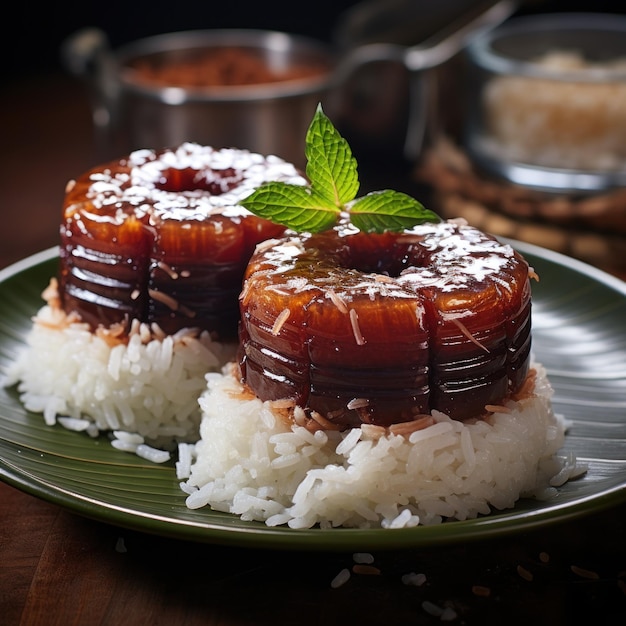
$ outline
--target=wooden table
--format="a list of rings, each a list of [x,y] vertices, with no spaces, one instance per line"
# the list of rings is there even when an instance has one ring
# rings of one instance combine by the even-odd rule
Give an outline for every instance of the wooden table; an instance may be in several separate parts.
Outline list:
[[[412,625],[440,623],[442,617],[430,614],[431,607],[452,607],[456,624],[611,624],[626,623],[626,503],[592,515],[516,535],[443,547],[374,553],[374,567],[360,573],[352,554],[315,552],[296,553],[243,549],[161,538],[87,519],[0,483],[0,623],[4,625],[179,625],[229,626],[252,625]],[[79,85],[70,80],[55,75],[14,85],[0,100],[4,131],[0,192],[3,228],[0,234],[0,267],[56,243],[63,188],[68,179],[95,163],[88,104]],[[426,575],[422,586],[403,584],[403,576],[412,572]],[[352,572],[348,581],[336,589],[330,583],[344,568]]]

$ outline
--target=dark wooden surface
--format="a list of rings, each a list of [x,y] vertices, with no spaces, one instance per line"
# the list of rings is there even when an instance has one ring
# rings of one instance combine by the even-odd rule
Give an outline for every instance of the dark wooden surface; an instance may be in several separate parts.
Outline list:
[[[232,626],[255,625],[412,625],[441,623],[441,618],[428,613],[429,604],[453,607],[456,624],[626,624],[626,505],[618,505],[581,518],[506,537],[444,547],[373,553],[375,569],[366,574],[355,571],[344,585],[334,589],[330,583],[341,570],[354,567],[352,553],[295,553],[242,549],[165,539],[87,519],[0,483],[0,625],[183,625]],[[0,209],[3,213],[0,234],[0,267],[57,243],[60,205],[66,181],[95,163],[88,104],[81,86],[61,76],[46,76],[5,87],[0,103],[3,135],[0,174]],[[402,576],[412,572],[425,574],[426,582],[420,587],[403,584]]]

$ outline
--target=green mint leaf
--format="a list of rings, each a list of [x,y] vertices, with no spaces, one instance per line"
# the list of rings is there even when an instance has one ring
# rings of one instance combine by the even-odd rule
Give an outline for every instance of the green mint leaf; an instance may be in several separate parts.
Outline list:
[[[324,198],[315,193],[313,189],[307,187],[278,182],[270,182],[255,190],[252,194],[242,201],[241,205],[256,215],[287,227],[298,232],[317,232],[331,228],[336,223],[340,210]]]
[[[307,160],[306,172],[315,192],[340,208],[355,198],[359,189],[359,184],[356,161],[346,140],[340,135],[322,109],[321,105],[318,105],[316,112],[307,132],[305,153]]]
[[[301,186],[278,182],[266,183],[241,202],[242,206],[258,216],[298,232],[318,232],[332,228],[336,224],[341,213],[348,213],[351,223],[363,232],[378,233],[389,231],[398,232],[424,222],[437,222],[442,220],[434,213],[424,208],[420,202],[403,193],[390,190],[371,193],[358,199],[359,182],[356,161],[347,142],[341,136],[318,104],[315,114],[306,134],[305,154],[307,159],[306,173],[311,185]]]
[[[390,190],[369,193],[353,202],[350,207],[350,218],[352,223],[363,232],[373,233],[382,233],[388,231],[398,232],[424,222],[441,222],[440,216],[425,208],[420,202],[404,193]]]

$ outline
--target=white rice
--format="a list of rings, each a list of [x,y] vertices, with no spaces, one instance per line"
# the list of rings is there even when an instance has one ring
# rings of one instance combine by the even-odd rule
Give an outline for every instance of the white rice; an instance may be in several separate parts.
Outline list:
[[[113,446],[137,454],[147,459],[162,462],[170,458],[157,448],[176,448],[176,442],[194,442],[198,439],[201,414],[197,399],[206,387],[205,374],[212,370],[220,370],[233,354],[233,346],[212,341],[208,333],[198,333],[190,328],[169,337],[142,324],[134,324],[127,343],[115,342],[91,331],[88,325],[73,321],[59,308],[47,304],[37,314],[27,338],[27,344],[8,372],[7,386],[17,384],[20,399],[27,410],[42,414],[47,425],[59,423],[69,429],[83,431],[95,437],[102,432],[113,432]]]
[[[626,60],[622,58],[600,64],[591,63],[577,52],[553,50],[535,62],[538,66],[558,77],[565,71],[574,71],[591,77],[598,71],[615,71],[616,78],[612,81],[565,80],[507,75],[493,79],[487,84],[483,98],[490,136],[486,138],[483,147],[497,157],[543,166],[597,171],[623,169],[626,161],[626,84],[617,76],[626,69]]]
[[[177,449],[176,474],[190,510],[209,507],[272,526],[313,527],[403,528],[438,523],[448,519],[464,520],[512,507],[522,497],[551,498],[559,486],[584,471],[571,455],[561,459],[557,454],[564,442],[566,424],[551,408],[552,390],[543,367],[535,362],[535,392],[521,400],[506,402],[506,409],[483,421],[459,422],[433,411],[434,424],[406,435],[391,434],[388,430],[364,426],[343,432],[318,430],[314,432],[287,419],[287,404],[264,402],[246,393],[231,372],[235,346],[211,341],[209,334],[186,330],[170,336],[136,323],[127,343],[114,342],[71,319],[55,306],[46,305],[38,312],[24,348],[8,373],[7,385],[16,385],[25,409],[42,414],[46,424],[57,424],[95,437],[107,431],[114,447],[158,464],[168,461]]]
[[[200,438],[194,449],[185,449],[186,462],[177,469],[189,509],[208,507],[271,526],[286,525],[292,528],[330,527],[395,528],[436,524],[448,519],[463,520],[513,507],[521,497],[549,497],[557,492],[550,482],[554,476],[559,484],[577,471],[575,461],[564,462],[556,455],[564,443],[565,423],[551,408],[552,391],[542,365],[534,363],[537,374],[534,392],[524,399],[507,402],[505,411],[495,413],[486,421],[459,422],[433,411],[434,424],[407,437],[365,427],[341,433],[334,431],[310,431],[285,419],[285,410],[246,394],[227,366],[221,373],[207,374],[207,388],[198,401],[202,410]]]

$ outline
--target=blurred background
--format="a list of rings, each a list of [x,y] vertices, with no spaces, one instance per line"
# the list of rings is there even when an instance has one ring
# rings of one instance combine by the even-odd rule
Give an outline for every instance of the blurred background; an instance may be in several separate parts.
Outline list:
[[[105,3],[67,0],[60,0],[54,3],[44,3],[35,10],[26,3],[14,3],[10,19],[3,20],[2,47],[10,62],[3,64],[3,71],[7,76],[19,79],[45,72],[61,70],[59,48],[65,38],[84,26],[94,26],[102,29],[109,35],[112,46],[117,47],[140,38],[167,32],[195,29],[222,28],[253,28],[277,30],[315,37],[325,41],[331,41],[339,16],[359,4],[369,4],[360,0],[319,0],[306,6],[284,0],[205,2],[194,0],[179,0],[175,2],[159,0],[109,0]],[[625,8],[613,0],[528,0],[519,4],[519,13],[592,11],[597,12],[624,13]],[[412,0],[423,12],[425,19],[442,3],[435,0]],[[474,4],[481,5],[480,0],[475,0]]]
[[[105,34],[112,51],[148,36],[199,29],[267,29],[311,38],[344,52],[376,37],[365,26],[407,46],[418,45],[437,34],[455,32],[458,17],[500,2],[480,0],[315,0],[307,3],[279,0],[106,0],[59,0],[41,3],[13,2],[0,21],[2,53],[0,92],[0,268],[58,244],[61,209],[67,182],[108,158],[124,156],[127,148],[103,143],[96,129],[93,91],[84,77],[70,71],[60,52],[65,41],[84,28],[95,28]],[[392,187],[412,194],[442,216],[464,216],[472,224],[496,235],[527,241],[571,256],[626,279],[626,184],[588,191],[546,191],[512,181],[478,164],[462,142],[463,125],[474,109],[467,55],[459,53],[418,76],[417,84],[396,61],[371,66],[341,86],[343,99],[333,111],[333,119],[349,140],[358,160],[362,191]],[[397,618],[405,623],[436,623],[419,605],[421,597],[462,598],[475,623],[540,624],[616,624],[624,613],[624,506],[611,511],[553,527],[549,533],[528,531],[512,542],[505,537],[487,544],[466,542],[450,553],[435,545],[431,551],[380,554],[383,576],[355,576],[334,602],[326,603],[328,583],[347,562],[342,555],[312,559],[307,555],[280,557],[270,566],[271,580],[287,591],[294,574],[303,582],[302,607],[330,623],[352,623],[362,614],[366,623],[383,623],[383,611],[398,597]],[[126,532],[129,554],[119,554],[120,529],[87,521],[8,488],[7,508],[17,523],[0,529],[12,565],[4,568],[12,583],[0,591],[1,623],[18,623],[25,602],[32,613],[59,596],[62,609],[75,601],[81,615],[99,614],[110,618],[145,607],[154,622],[164,623],[170,615],[206,625],[205,607],[211,605],[213,622],[261,623],[247,618],[267,602],[267,587],[257,577],[268,569],[266,556],[212,545],[203,550],[159,537],[158,547],[146,534]],[[511,18],[557,13],[564,16],[575,12],[626,13],[626,3],[612,0],[530,0],[515,3]],[[178,565],[200,560],[207,564],[204,578],[184,577],[172,586],[171,568],[162,568],[163,557]],[[387,9],[389,22],[375,17],[350,34],[343,18],[361,9]],[[428,597],[398,582],[414,566],[429,572]],[[294,623],[302,617],[294,608],[299,596],[271,615],[273,623]],[[575,574],[572,564],[588,564],[602,573]],[[537,579],[526,579],[528,563]],[[207,600],[207,579],[215,591]],[[250,595],[249,602],[241,603],[242,593]],[[510,614],[510,606],[519,609],[519,616]],[[599,336],[610,336],[610,324]],[[615,109],[626,114],[626,103]],[[621,39],[626,59],[626,37]]]
[[[2,149],[0,171],[0,207],[4,224],[0,234],[0,264],[5,265],[57,243],[60,211],[66,182],[104,159],[124,155],[122,144],[103,146],[94,129],[93,93],[84,77],[70,71],[60,52],[65,41],[89,26],[103,32],[112,51],[148,36],[198,29],[256,29],[278,31],[314,39],[344,55],[352,49],[377,40],[411,47],[453,33],[459,20],[498,2],[438,0],[388,1],[319,0],[306,6],[277,0],[230,2],[110,0],[106,3],[61,1],[32,8],[26,3],[14,4],[11,18],[3,20],[1,43],[4,55],[1,88]],[[622,189],[611,188],[608,192],[543,194],[477,170],[458,141],[469,105],[464,90],[467,60],[456,54],[420,77],[419,92],[434,84],[434,91],[415,113],[415,83],[406,69],[395,62],[375,64],[341,84],[341,99],[332,110],[335,122],[350,142],[359,161],[363,192],[390,186],[416,195],[434,210],[446,216],[464,215],[475,225],[498,235],[527,240],[574,256],[623,277],[626,273],[623,258],[626,202]],[[514,3],[513,16],[584,11],[624,14],[625,8],[603,0],[570,2],[531,0]],[[362,12],[375,16],[366,23],[357,19]],[[410,21],[401,13],[410,6]],[[593,211],[593,220],[579,217]]]

